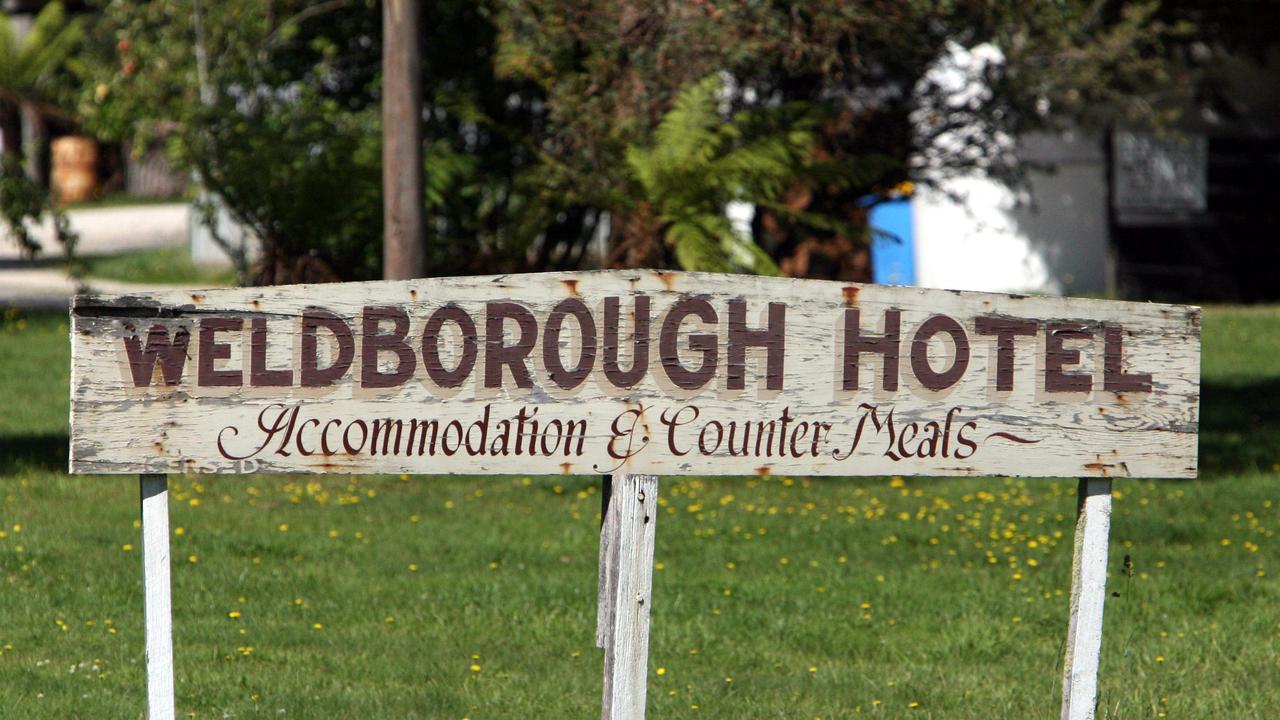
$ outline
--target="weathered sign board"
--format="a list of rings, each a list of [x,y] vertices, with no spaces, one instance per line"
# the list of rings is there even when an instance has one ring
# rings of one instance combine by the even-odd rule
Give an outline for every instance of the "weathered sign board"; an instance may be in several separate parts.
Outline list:
[[[1075,476],[1081,478],[1062,704],[1063,720],[1091,720],[1096,706],[1112,477],[1194,477],[1197,451],[1200,314],[1190,307],[656,271],[605,271],[77,297],[72,307],[71,468],[74,473],[139,473],[142,511],[149,718],[174,718],[166,474],[261,472],[463,474],[602,474],[604,479],[597,644],[605,650],[603,720],[643,720],[658,474],[937,475]]]
[[[1198,308],[691,273],[607,271],[149,293],[77,298],[73,308],[71,471],[95,473],[327,472],[605,474],[1005,475],[1103,477],[1191,477],[1196,471],[1200,319]]]

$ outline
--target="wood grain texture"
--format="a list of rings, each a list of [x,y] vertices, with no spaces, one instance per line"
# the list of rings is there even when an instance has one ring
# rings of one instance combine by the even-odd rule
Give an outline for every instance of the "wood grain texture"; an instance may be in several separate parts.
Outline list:
[[[600,617],[606,625],[603,641],[605,653],[602,712],[602,720],[644,720],[646,708],[648,647],[652,598],[652,580],[659,483],[657,476],[627,474],[616,476],[605,527],[613,529],[612,538],[613,547],[606,570],[609,577],[607,597],[603,598],[610,611]]]
[[[139,479],[141,515],[147,686],[147,719],[152,720],[172,720],[175,716],[170,571],[168,488],[166,475],[140,475]]]
[[[1061,720],[1093,720],[1096,710],[1106,588],[1109,535],[1112,505],[1111,479],[1080,479],[1078,491],[1078,514],[1075,532],[1069,626],[1065,652]]]
[[[647,271],[602,271],[77,297],[73,309],[72,472],[329,472],[591,474],[1003,475],[1101,477],[1194,477],[1199,407],[1199,309],[1194,307],[963,292],[757,277]]]

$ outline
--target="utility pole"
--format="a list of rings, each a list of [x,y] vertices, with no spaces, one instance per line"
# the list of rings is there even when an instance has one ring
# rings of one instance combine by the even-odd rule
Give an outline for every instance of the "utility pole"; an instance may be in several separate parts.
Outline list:
[[[419,51],[420,0],[383,0],[383,38],[382,55],[383,77],[382,116],[383,121],[384,263],[383,279],[408,279],[425,275],[423,221],[423,170],[421,122],[422,104]]]

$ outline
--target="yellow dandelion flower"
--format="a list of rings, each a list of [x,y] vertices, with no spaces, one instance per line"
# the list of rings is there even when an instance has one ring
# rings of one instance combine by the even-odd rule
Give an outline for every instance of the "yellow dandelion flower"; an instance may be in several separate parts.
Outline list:
[[[228,617],[232,619],[239,619],[242,615],[240,611],[236,610],[228,611]]]

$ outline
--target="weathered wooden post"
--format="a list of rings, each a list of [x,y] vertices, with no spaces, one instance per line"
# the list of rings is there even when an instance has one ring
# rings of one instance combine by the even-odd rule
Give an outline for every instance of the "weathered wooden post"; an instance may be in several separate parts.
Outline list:
[[[625,474],[616,480],[606,475],[601,530],[598,606],[597,647],[604,649],[602,720],[643,720],[646,711],[648,647],[652,598],[652,579],[659,478],[649,475]]]
[[[140,474],[140,494],[144,601],[147,686],[147,720],[173,720],[175,716],[171,600],[168,495],[167,476],[163,474]]]
[[[422,101],[419,37],[421,0],[383,0],[382,90],[384,227],[384,279],[407,279],[421,276],[425,269],[422,128]]]
[[[1070,617],[1064,662],[1061,720],[1093,720],[1095,715],[1106,590],[1108,545],[1112,500],[1110,479],[1080,478],[1078,485],[1077,519],[1075,528],[1070,603]]]

